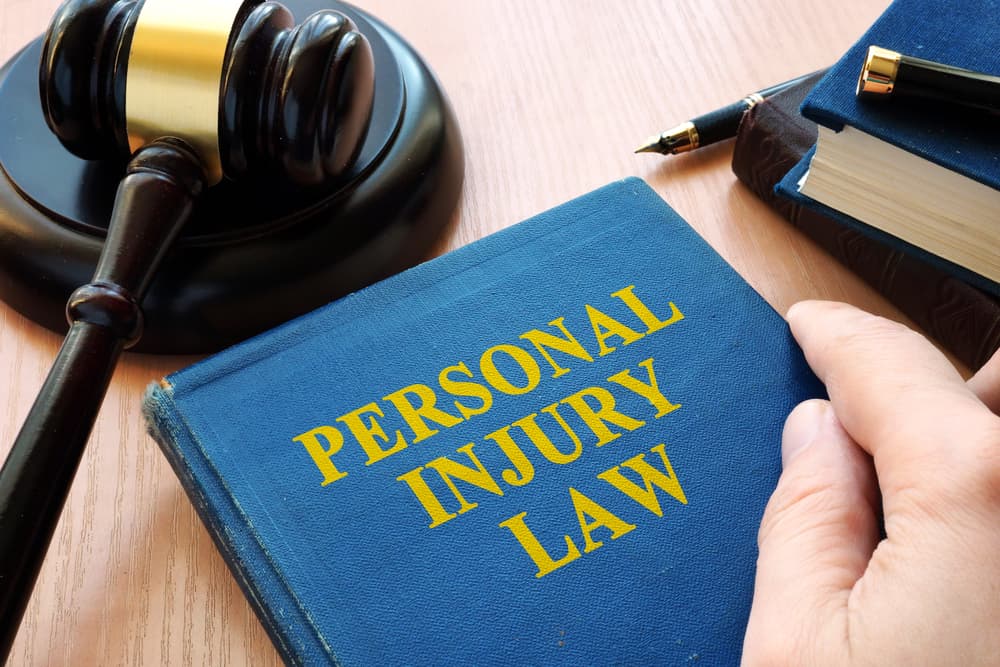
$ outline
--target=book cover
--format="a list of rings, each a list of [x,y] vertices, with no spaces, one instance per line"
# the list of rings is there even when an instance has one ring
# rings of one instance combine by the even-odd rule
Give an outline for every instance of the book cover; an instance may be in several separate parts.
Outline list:
[[[150,428],[284,659],[293,664],[387,665],[516,664],[544,665],[737,664],[752,594],[758,522],[780,471],[780,435],[784,418],[797,402],[823,393],[781,319],[705,242],[642,181],[628,178],[372,286],[166,378],[150,388],[145,406]]]
[[[1000,298],[993,297],[910,253],[903,252],[898,243],[879,241],[857,229],[775,193],[774,188],[784,175],[797,164],[817,141],[817,125],[799,114],[799,108],[807,93],[819,79],[818,75],[799,85],[768,98],[745,113],[735,142],[732,167],[737,177],[762,199],[830,254],[892,302],[921,328],[971,369],[979,369],[1000,346]]]
[[[955,123],[940,123],[940,110],[928,108],[924,105],[879,105],[858,101],[855,92],[858,76],[869,45],[877,45],[909,55],[1000,76],[1000,51],[997,47],[999,2],[995,0],[896,0],[871,27],[831,69],[803,101],[802,113],[808,118],[837,131],[848,125],[993,188],[1000,189],[1000,143],[993,119]]]

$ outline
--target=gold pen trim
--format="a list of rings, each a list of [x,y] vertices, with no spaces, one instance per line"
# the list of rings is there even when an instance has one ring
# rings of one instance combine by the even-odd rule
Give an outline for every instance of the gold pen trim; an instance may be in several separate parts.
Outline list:
[[[700,138],[696,127],[691,121],[687,121],[665,132],[661,136],[661,140],[666,146],[670,154],[677,154],[690,151],[698,148],[700,142]]]
[[[876,46],[870,46],[862,69],[859,78],[856,90],[856,94],[890,95],[895,85],[902,54]]]
[[[231,31],[244,0],[145,0],[137,21],[130,50],[126,83],[126,123],[130,149],[133,153],[146,144],[164,136],[176,137],[188,143],[203,161],[210,185],[219,182],[223,176],[219,143],[219,100],[225,55]]]

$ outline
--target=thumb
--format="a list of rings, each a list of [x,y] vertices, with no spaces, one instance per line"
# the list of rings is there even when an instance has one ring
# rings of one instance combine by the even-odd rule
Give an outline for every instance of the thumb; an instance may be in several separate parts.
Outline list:
[[[758,536],[759,553],[753,603],[744,645],[744,665],[837,663],[836,642],[846,636],[846,609],[849,592],[865,571],[878,539],[878,492],[871,460],[843,429],[828,401],[813,400],[800,404],[787,418],[782,439],[783,472],[765,511]]]

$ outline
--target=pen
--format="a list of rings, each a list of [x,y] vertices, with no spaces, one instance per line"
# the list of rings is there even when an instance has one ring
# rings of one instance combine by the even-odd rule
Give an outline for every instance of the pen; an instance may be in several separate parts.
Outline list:
[[[652,152],[669,155],[686,152],[737,136],[738,127],[744,113],[768,97],[796,85],[809,78],[824,71],[820,70],[769,87],[747,96],[737,102],[687,121],[658,135],[652,136],[634,152]]]
[[[981,73],[903,54],[876,46],[870,46],[859,79],[856,92],[861,99],[917,98],[952,104],[994,113],[1000,113],[1000,77]]]

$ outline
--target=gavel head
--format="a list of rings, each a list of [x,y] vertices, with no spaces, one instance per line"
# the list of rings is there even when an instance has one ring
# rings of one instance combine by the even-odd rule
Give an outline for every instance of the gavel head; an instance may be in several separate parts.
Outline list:
[[[371,47],[348,17],[331,10],[317,12],[296,26],[290,12],[281,3],[256,0],[68,0],[57,12],[45,37],[39,76],[41,100],[47,124],[68,150],[85,159],[125,158],[157,138],[172,137],[187,143],[202,161],[209,185],[223,178],[281,178],[292,185],[311,186],[330,182],[350,167],[360,152],[371,116],[374,93],[374,71]]]

